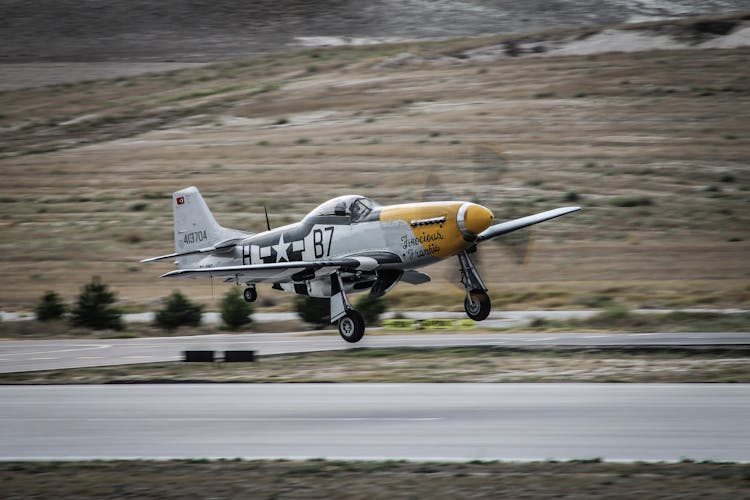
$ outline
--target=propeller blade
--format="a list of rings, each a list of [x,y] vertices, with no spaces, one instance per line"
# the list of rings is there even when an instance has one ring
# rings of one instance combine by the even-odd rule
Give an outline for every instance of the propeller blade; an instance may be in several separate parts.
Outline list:
[[[497,239],[496,241],[505,252],[513,258],[514,262],[518,265],[522,265],[527,264],[533,242],[533,238],[534,232],[532,228],[523,230],[515,231]]]

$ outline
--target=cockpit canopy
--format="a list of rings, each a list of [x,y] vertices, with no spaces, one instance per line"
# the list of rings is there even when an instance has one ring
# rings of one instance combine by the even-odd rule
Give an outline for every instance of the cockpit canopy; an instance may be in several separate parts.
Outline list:
[[[350,218],[351,223],[355,223],[363,221],[378,205],[370,199],[359,195],[345,195],[330,200],[318,206],[307,215],[306,218],[315,217],[328,217],[333,216]]]

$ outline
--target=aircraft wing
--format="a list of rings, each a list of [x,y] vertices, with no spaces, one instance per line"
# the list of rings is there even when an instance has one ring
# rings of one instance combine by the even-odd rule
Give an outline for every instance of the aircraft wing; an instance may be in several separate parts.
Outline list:
[[[477,240],[478,243],[520,229],[542,222],[562,216],[569,213],[581,210],[582,207],[574,206],[563,207],[528,216],[494,225],[490,227],[478,235]]]
[[[284,262],[265,264],[231,266],[207,268],[181,269],[168,272],[160,277],[180,277],[185,278],[214,277],[246,283],[257,283],[268,282],[279,283],[300,281],[332,273],[339,269],[355,270],[362,269],[363,260],[350,258],[315,261]]]

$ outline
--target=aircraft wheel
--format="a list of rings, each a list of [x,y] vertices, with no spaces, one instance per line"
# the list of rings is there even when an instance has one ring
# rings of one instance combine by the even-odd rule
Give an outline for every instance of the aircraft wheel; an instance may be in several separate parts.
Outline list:
[[[491,309],[491,305],[489,297],[486,293],[481,293],[471,292],[465,299],[464,306],[468,317],[475,321],[481,321],[487,318]]]
[[[338,326],[341,337],[346,341],[352,343],[358,342],[363,336],[365,332],[365,324],[364,319],[358,311],[352,309],[347,312],[346,316],[342,317],[338,322]]]
[[[244,299],[248,302],[254,302],[257,298],[257,292],[255,288],[253,287],[246,287],[243,293]]]

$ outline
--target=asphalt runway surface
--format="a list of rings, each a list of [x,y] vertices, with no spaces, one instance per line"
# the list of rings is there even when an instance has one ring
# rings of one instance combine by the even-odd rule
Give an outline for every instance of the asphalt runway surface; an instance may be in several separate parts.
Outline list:
[[[492,333],[392,334],[384,335],[377,331],[372,331],[356,344],[345,343],[334,330],[324,334],[297,333],[249,334],[221,334],[197,336],[122,339],[0,341],[0,373],[81,367],[176,361],[182,359],[183,350],[254,350],[257,355],[266,355],[362,348],[416,347],[489,346],[551,346],[609,346],[690,345],[733,345],[750,344],[750,333],[737,332],[713,333],[626,333],[604,334],[582,333],[530,333],[512,334]]]
[[[158,385],[95,386],[0,386],[0,460],[149,458],[291,458],[455,460],[491,459],[528,460],[601,458],[616,461],[708,460],[721,461],[750,461],[750,435],[747,431],[747,416],[750,412],[750,384],[268,384]]]
[[[221,334],[197,336],[121,339],[85,340],[10,341],[0,342],[0,372],[10,372],[48,369],[173,361],[181,360],[183,350],[254,350],[259,355],[266,355],[361,348],[479,346],[595,346],[700,345],[733,345],[750,343],[750,333],[735,332],[715,333],[641,333],[593,334],[589,333],[525,334],[464,333],[367,335],[357,344],[348,344],[335,331],[325,334],[294,333],[254,334]]]

